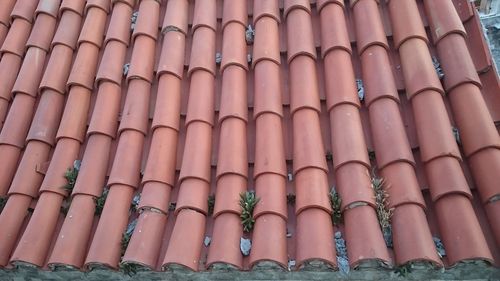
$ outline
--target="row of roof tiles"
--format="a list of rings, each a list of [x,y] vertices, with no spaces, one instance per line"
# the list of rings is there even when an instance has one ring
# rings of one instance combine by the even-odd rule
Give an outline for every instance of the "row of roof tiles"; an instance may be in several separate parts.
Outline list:
[[[0,154],[4,157],[0,172],[0,194],[9,196],[0,220],[4,230],[0,236],[0,265],[27,263],[38,266],[88,268],[104,265],[115,269],[121,261],[163,270],[179,265],[195,270],[226,263],[244,270],[271,260],[286,269],[290,259],[297,260],[297,268],[321,262],[337,268],[334,229],[342,231],[351,268],[373,260],[388,265],[427,260],[437,266],[452,265],[464,260],[477,259],[498,263],[500,232],[497,172],[500,168],[499,135],[494,123],[499,107],[488,108],[485,99],[498,100],[498,78],[479,79],[477,68],[481,59],[470,41],[462,23],[464,1],[458,1],[460,15],[451,1],[392,0],[382,4],[374,0],[342,1],[284,1],[281,11],[279,1],[217,1],[156,0],[130,1],[21,0],[3,2],[0,22],[2,38],[0,116],[6,116],[0,135]],[[373,166],[388,184],[389,207],[394,208],[392,221],[393,249],[388,249],[378,220],[371,180]],[[254,211],[255,227],[251,235],[253,246],[249,258],[242,256],[239,239],[244,236],[240,217],[239,194],[251,188],[260,200]],[[329,194],[333,179],[342,200],[343,226],[332,226]],[[62,188],[66,184],[65,171],[78,159],[83,159],[72,193]],[[434,44],[445,75],[442,81],[435,70],[429,47]],[[124,253],[120,241],[131,220],[138,222]],[[110,189],[100,218],[95,216],[96,201],[106,186]],[[412,112],[416,146],[406,136],[407,111]],[[253,46],[245,41],[250,7],[255,31]],[[440,236],[446,249],[446,259],[439,258],[432,236]],[[463,170],[465,159],[474,179],[476,191],[472,191]],[[407,96],[399,93],[394,71],[401,71]],[[366,98],[361,104],[355,78],[362,76]],[[139,191],[138,213],[130,216],[130,203]],[[290,177],[296,197],[294,208],[287,205],[287,195],[291,190]],[[461,148],[454,139],[450,116],[460,132]],[[208,196],[215,193],[214,212],[209,214]],[[59,211],[70,197],[71,204],[65,217]],[[394,70],[394,52],[399,52],[400,70]],[[219,68],[214,57],[218,49],[223,53]],[[212,237],[208,251],[203,245],[206,234]],[[327,163],[325,146],[333,155],[333,163]],[[377,161],[370,160],[367,151],[373,147]],[[423,173],[429,190],[421,191]],[[479,206],[471,201],[473,193],[480,197]],[[283,91],[291,98],[284,109]],[[175,211],[170,212],[168,202],[176,202]],[[482,70],[496,76],[491,66]],[[33,214],[26,217],[26,209],[34,207]],[[125,61],[131,62],[123,78]],[[421,155],[415,156],[414,147],[418,146]],[[322,53],[316,55],[319,41]],[[292,230],[294,239],[286,238]]]

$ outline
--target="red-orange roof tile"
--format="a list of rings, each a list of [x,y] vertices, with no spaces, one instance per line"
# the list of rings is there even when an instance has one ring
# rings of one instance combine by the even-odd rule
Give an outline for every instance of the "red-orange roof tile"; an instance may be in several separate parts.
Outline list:
[[[69,266],[83,271],[104,266],[115,269],[128,264],[143,266],[155,271],[183,268],[197,272],[231,268],[244,271],[264,268],[337,270],[344,268],[343,257],[352,269],[366,265],[389,267],[424,261],[439,267],[451,267],[463,261],[480,260],[500,266],[500,187],[498,176],[500,169],[500,84],[474,6],[466,0],[284,0],[195,0],[2,0],[0,10],[0,197],[8,199],[0,214],[0,267],[27,264],[50,270]],[[252,192],[258,199],[251,214],[242,209],[241,193]],[[378,212],[384,203],[391,216],[385,227]],[[70,168],[78,171],[73,183],[68,183]],[[345,241],[344,250],[335,246],[340,234]],[[435,241],[441,241],[447,254],[442,254]],[[331,222],[340,211],[344,220]],[[332,203],[333,192],[342,199]],[[373,190],[378,183],[385,192]],[[244,249],[249,240],[252,248]]]

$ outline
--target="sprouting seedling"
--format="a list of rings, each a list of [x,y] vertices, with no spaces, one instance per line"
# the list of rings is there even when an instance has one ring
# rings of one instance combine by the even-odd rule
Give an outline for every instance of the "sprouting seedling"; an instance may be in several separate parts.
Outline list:
[[[96,206],[95,211],[95,215],[100,215],[102,212],[105,202],[106,201],[109,190],[110,189],[106,188],[103,191],[103,192],[100,197],[96,198],[95,197]]]
[[[79,160],[75,160],[73,164],[73,167],[68,168],[64,175],[67,181],[67,184],[63,188],[69,191],[72,191],[75,185],[78,174],[80,169],[81,161]]]
[[[394,272],[398,274],[400,277],[404,277],[404,278],[408,277],[409,273],[413,272],[412,271],[412,265],[409,261],[408,263],[406,263],[397,267],[396,267]]]
[[[121,263],[119,267],[122,272],[123,270],[123,273],[128,275],[131,276],[137,274],[138,270],[141,266],[141,265],[134,263]]]
[[[341,209],[341,201],[342,203],[339,193],[333,188],[332,188],[329,194],[331,207],[333,211],[331,216],[333,225],[338,225],[343,222],[343,219]]]
[[[209,195],[208,200],[208,214],[210,217],[213,213],[215,204],[215,195],[213,194],[211,195]]]
[[[287,203],[291,205],[295,205],[296,197],[296,195],[292,193],[288,193],[290,194],[287,194]]]
[[[242,223],[244,232],[250,232],[253,228],[255,221],[253,217],[253,211],[256,205],[259,201],[260,199],[256,197],[255,193],[251,191],[246,191],[248,192],[241,193],[240,196],[240,206],[242,210],[242,212],[240,216]]]
[[[374,190],[377,210],[377,215],[381,229],[383,230],[390,227],[391,219],[393,214],[394,208],[388,208],[388,200],[389,196],[386,190],[386,186],[384,178],[378,178],[374,176],[372,178],[372,187]]]
[[[376,160],[376,155],[375,151],[372,150],[368,152],[368,154],[370,161],[372,161]]]

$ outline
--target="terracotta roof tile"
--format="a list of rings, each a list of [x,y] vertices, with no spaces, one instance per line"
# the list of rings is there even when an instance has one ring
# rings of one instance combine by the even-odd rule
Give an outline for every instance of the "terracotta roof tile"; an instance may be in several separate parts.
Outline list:
[[[256,270],[275,268],[325,271],[344,267],[339,257],[347,257],[350,268],[393,267],[426,260],[437,267],[451,267],[463,261],[478,260],[500,265],[499,190],[500,152],[499,126],[500,116],[499,81],[473,5],[465,0],[420,1],[332,0],[301,1],[132,0],[5,0],[0,3],[0,197],[9,199],[0,214],[0,267],[28,264],[47,270],[70,266],[81,270],[137,264],[155,271],[184,269],[217,273],[219,269]],[[242,223],[241,193],[254,192],[258,200],[249,218],[254,228],[247,232]],[[386,194],[386,209],[391,209],[390,231],[379,221],[380,193],[373,186],[380,184]],[[67,170],[78,164],[78,177],[68,191]],[[447,255],[437,255],[435,238],[441,239]],[[346,244],[345,252],[334,245],[339,233]],[[252,245],[249,255],[239,247],[248,238]],[[329,200],[333,189],[341,199],[337,207]],[[95,202],[104,192],[108,195],[104,204]],[[331,223],[338,211],[344,221]],[[68,205],[66,215],[60,209]]]

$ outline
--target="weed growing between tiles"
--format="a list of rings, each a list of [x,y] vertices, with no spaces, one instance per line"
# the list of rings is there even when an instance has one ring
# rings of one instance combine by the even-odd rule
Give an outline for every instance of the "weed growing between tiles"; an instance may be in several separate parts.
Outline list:
[[[76,183],[76,182],[79,172],[81,165],[81,160],[75,160],[72,167],[68,168],[64,175],[65,179],[67,180],[67,184],[63,187],[69,193],[71,193]],[[68,212],[71,204],[72,199],[69,195],[62,203],[60,210],[65,216]]]
[[[394,271],[398,276],[402,277],[407,278],[408,276],[412,271],[412,267],[413,267],[411,262],[409,262],[402,265],[396,267]]]
[[[379,223],[387,246],[391,248],[393,247],[392,238],[392,234],[391,219],[393,214],[394,208],[388,208],[389,196],[385,189],[387,188],[385,182],[383,178],[379,178],[374,175],[372,177],[372,187],[374,190],[376,202],[376,210]]]
[[[240,196],[240,206],[242,210],[240,217],[244,232],[250,232],[253,228],[255,221],[253,217],[253,211],[257,203],[259,202],[260,198],[256,198],[255,192],[251,191],[246,191],[248,192],[241,193]]]
[[[215,203],[215,196],[216,195],[212,194],[210,196],[209,194],[208,201],[208,216],[211,216],[213,214]]]
[[[81,164],[81,161],[79,160],[75,160],[72,167],[68,168],[64,175],[65,179],[66,177],[67,183],[64,187],[67,191],[71,192],[73,189],[77,179]]]
[[[295,205],[296,197],[296,195],[292,193],[288,193],[287,196],[287,203],[293,206]]]
[[[338,225],[342,223],[343,219],[341,209],[341,203],[342,201],[338,192],[336,192],[335,188],[332,188],[329,194],[329,196],[331,207],[333,211],[331,216],[332,222],[334,225]]]
[[[103,191],[103,192],[100,197],[96,198],[95,199],[96,206],[95,211],[95,215],[100,216],[102,212],[109,190],[108,188],[104,188]]]

